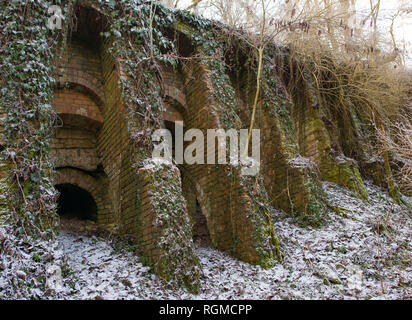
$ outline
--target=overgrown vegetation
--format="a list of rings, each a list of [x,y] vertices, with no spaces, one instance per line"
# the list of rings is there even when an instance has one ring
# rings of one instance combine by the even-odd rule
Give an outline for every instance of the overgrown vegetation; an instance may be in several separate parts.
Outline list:
[[[291,93],[303,78],[313,92],[315,107],[321,108],[323,118],[338,124],[338,131],[330,134],[339,134],[339,143],[343,150],[338,150],[348,157],[363,161],[374,156],[380,156],[385,163],[386,168],[392,167],[393,157],[401,157],[405,160],[397,172],[386,169],[386,178],[390,193],[399,200],[400,195],[396,184],[400,183],[404,193],[410,190],[410,174],[412,166],[410,159],[405,154],[405,150],[410,150],[410,131],[408,131],[411,116],[410,93],[411,78],[404,63],[408,59],[406,44],[399,41],[396,31],[396,27],[401,19],[410,19],[412,10],[404,1],[393,2],[391,15],[385,14],[382,0],[371,0],[368,7],[360,9],[360,1],[352,0],[333,1],[329,0],[295,0],[274,2],[263,0],[259,1],[195,0],[188,8],[206,16],[213,16],[232,27],[235,32],[256,49],[255,55],[257,61],[263,61],[262,51],[272,39],[288,48],[288,63],[282,67],[293,76],[288,83]],[[170,6],[183,7],[185,3],[177,1],[164,1]],[[257,104],[252,105],[251,125],[253,126]],[[258,76],[257,82],[256,97],[258,96],[260,80]],[[263,64],[258,62],[257,69],[258,72]],[[395,129],[401,124],[402,129]]]
[[[290,21],[278,21],[265,17],[249,16],[250,23],[259,20],[260,36],[256,37],[255,30],[223,28],[220,24],[183,12],[174,11],[152,1],[102,1],[55,1],[66,15],[66,23],[62,33],[47,29],[47,10],[52,1],[35,1],[14,0],[0,3],[0,112],[4,114],[2,135],[1,168],[8,175],[1,175],[0,222],[0,254],[19,259],[29,254],[39,269],[22,264],[0,266],[4,269],[16,271],[10,278],[10,293],[25,298],[36,298],[40,295],[36,288],[46,291],[45,277],[39,277],[38,273],[47,274],[45,262],[53,263],[54,258],[46,243],[53,241],[57,228],[56,205],[56,192],[53,186],[53,167],[49,159],[50,143],[57,117],[51,105],[53,80],[53,61],[65,45],[73,20],[73,7],[80,3],[98,5],[107,22],[101,36],[111,41],[111,52],[117,61],[123,61],[120,84],[128,114],[128,130],[137,150],[134,162],[138,166],[151,155],[151,132],[159,127],[163,109],[160,64],[164,63],[176,68],[186,57],[182,57],[173,39],[178,21],[194,29],[190,39],[200,50],[192,57],[206,62],[211,70],[216,99],[222,104],[222,121],[227,128],[241,126],[225,61],[225,43],[228,31],[256,50],[250,58],[257,74],[255,99],[252,108],[250,127],[254,128],[254,120],[260,95],[260,84],[276,91],[277,83],[271,83],[266,73],[272,70],[274,60],[265,51],[266,45],[276,39],[288,47],[289,69],[295,68],[293,73],[308,83],[324,116],[340,124],[340,142],[345,155],[361,160],[374,154],[383,155],[389,187],[394,199],[399,197],[389,163],[396,157],[402,158],[400,170],[395,173],[396,180],[407,192],[411,192],[411,112],[409,84],[410,75],[405,73],[399,60],[399,51],[394,40],[391,54],[379,47],[376,31],[378,9],[374,7],[371,14],[374,30],[371,43],[361,42],[362,37],[347,32],[347,18],[341,14],[336,16],[322,15],[329,7],[320,7],[314,12],[303,6],[290,7]],[[185,204],[173,202],[174,208],[170,208],[163,201],[167,194],[158,194],[158,222],[167,225],[167,217],[178,216],[178,210]],[[288,133],[293,131],[287,107],[281,102],[272,104],[285,122],[281,124]],[[267,238],[276,255],[280,256],[277,240],[269,222],[264,222]],[[198,273],[194,272],[191,279],[186,273],[185,264],[188,260],[178,262],[187,285],[195,289],[198,284]],[[166,188],[164,176],[159,175],[155,182],[160,190],[180,193],[176,180]],[[162,237],[161,248],[173,252],[179,248],[171,246],[175,239],[170,232]],[[311,199],[312,210],[322,211],[318,199]],[[339,38],[334,36],[340,24],[344,31]],[[378,143],[374,147],[362,143],[369,139]],[[297,146],[290,142],[291,154],[297,154]],[[248,183],[250,190],[262,182],[256,179],[257,183]],[[288,84],[290,92],[296,83],[292,79]],[[263,210],[257,220],[267,219]],[[195,268],[198,262],[188,261]],[[318,23],[323,29],[314,28]]]
[[[49,156],[50,142],[56,115],[50,104],[52,96],[52,76],[53,44],[56,37],[46,26],[48,3],[43,1],[33,2],[15,0],[1,3],[0,8],[0,111],[3,115],[2,132],[3,149],[1,153],[1,160],[6,169],[3,174],[1,210],[3,215],[1,223],[0,252],[5,258],[4,272],[10,272],[8,287],[9,293],[22,298],[34,298],[38,296],[35,283],[41,283],[41,290],[45,290],[46,260],[41,264],[35,261],[35,266],[27,262],[26,256],[48,257],[50,252],[46,241],[52,241],[57,224],[55,208],[56,193],[52,183],[53,171]],[[52,262],[54,258],[52,257],[47,261]]]
[[[154,209],[156,214],[155,221],[155,226],[158,227],[161,233],[158,245],[161,255],[154,267],[166,280],[173,280],[173,284],[179,285],[183,284],[193,292],[197,292],[199,289],[200,268],[198,259],[194,251],[194,246],[192,240],[192,225],[186,211],[186,204],[182,193],[181,182],[177,173],[178,168],[171,165],[164,164],[155,166],[152,176],[155,191],[153,195]]]
[[[52,182],[52,165],[49,159],[50,141],[55,121],[57,116],[50,104],[52,96],[52,82],[53,36],[50,36],[51,31],[47,29],[44,13],[47,9],[47,3],[27,3],[23,1],[13,1],[2,5],[1,16],[1,35],[0,39],[1,69],[0,81],[1,85],[1,110],[5,115],[3,122],[3,131],[4,149],[2,153],[3,161],[9,164],[10,174],[10,185],[6,190],[11,223],[17,227],[16,231],[20,234],[31,235],[43,235],[42,229],[46,231],[55,227],[55,194]]]

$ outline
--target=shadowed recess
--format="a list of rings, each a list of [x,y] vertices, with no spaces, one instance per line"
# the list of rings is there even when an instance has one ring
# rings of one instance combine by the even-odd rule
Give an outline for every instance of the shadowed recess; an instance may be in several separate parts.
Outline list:
[[[60,194],[58,201],[58,214],[63,217],[71,219],[75,219],[96,221],[97,217],[97,207],[95,202],[93,198],[90,193],[83,189],[71,184],[61,184],[56,186],[56,188]]]

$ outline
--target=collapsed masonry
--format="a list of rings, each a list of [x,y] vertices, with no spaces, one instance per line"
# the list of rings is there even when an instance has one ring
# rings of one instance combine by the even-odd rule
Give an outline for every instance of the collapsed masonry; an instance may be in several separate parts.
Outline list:
[[[61,119],[52,144],[52,155],[56,171],[54,184],[62,193],[74,187],[89,192],[95,203],[94,219],[99,223],[117,225],[121,234],[131,235],[139,246],[141,256],[159,274],[167,279],[182,279],[189,288],[196,289],[199,267],[193,244],[191,227],[201,212],[207,223],[207,229],[213,246],[247,262],[269,266],[281,255],[268,208],[273,206],[308,220],[323,216],[327,206],[320,181],[324,180],[338,183],[347,187],[363,198],[367,196],[358,165],[365,157],[365,153],[355,160],[346,157],[341,146],[342,132],[353,128],[340,128],[339,117],[325,117],[317,104],[321,103],[305,79],[299,79],[295,90],[286,90],[292,72],[288,68],[287,50],[275,56],[265,68],[267,80],[260,98],[257,125],[261,132],[261,148],[262,168],[260,177],[241,177],[240,168],[229,165],[181,165],[152,163],[149,158],[136,160],[142,144],[150,144],[150,134],[135,130],[130,119],[131,102],[124,98],[123,80],[128,77],[124,60],[115,57],[112,52],[113,37],[101,37],[101,32],[108,28],[104,10],[91,1],[79,1],[73,12],[77,23],[65,41],[64,51],[55,61],[55,81],[53,107]],[[180,20],[168,34],[183,57],[176,66],[158,62],[158,77],[152,80],[161,88],[163,109],[152,129],[160,127],[173,128],[174,121],[183,121],[185,131],[195,127],[202,130],[213,129],[248,128],[254,96],[256,78],[255,73],[247,64],[247,56],[239,56],[232,71],[225,71],[224,83],[219,85],[232,94],[234,109],[230,111],[218,96],[214,71],[206,60],[191,58],[199,55],[203,49],[192,40],[193,26]],[[234,63],[227,57],[226,64]],[[8,176],[5,168],[3,176]]]

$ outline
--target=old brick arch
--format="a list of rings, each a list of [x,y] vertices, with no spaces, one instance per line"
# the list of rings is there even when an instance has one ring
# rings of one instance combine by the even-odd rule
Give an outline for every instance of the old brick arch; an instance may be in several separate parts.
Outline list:
[[[81,91],[72,89],[56,89],[54,92],[54,102],[55,110],[59,115],[60,119],[63,121],[62,126],[83,128],[91,132],[97,132],[101,126],[103,121],[102,115],[99,107],[90,97]]]
[[[89,96],[96,104],[101,111],[104,104],[104,96],[103,87],[100,79],[96,78],[91,74],[82,70],[74,70],[65,66],[60,70],[62,75],[59,79],[58,77],[56,84],[56,87],[62,89],[66,88],[66,89],[70,88],[83,93]]]
[[[54,93],[54,99],[53,104],[55,109],[62,121],[62,124],[56,131],[52,146],[52,153],[54,160],[54,164],[57,170],[57,178],[56,185],[71,184],[79,187],[87,191],[92,195],[97,206],[97,215],[96,220],[101,223],[108,223],[112,221],[110,200],[108,196],[107,179],[101,167],[101,162],[97,150],[97,133],[101,127],[103,122],[100,110],[93,100],[82,92],[70,89],[57,89]]]
[[[59,193],[57,211],[60,217],[64,217],[68,220],[74,219],[79,220],[86,220],[95,222],[97,219],[97,206],[95,201],[93,197],[90,193],[83,189],[75,185],[65,183],[61,184],[55,185],[55,187]]]
[[[108,190],[108,186],[107,179],[103,175],[94,177],[87,173],[78,169],[72,168],[61,168],[57,170],[55,181],[55,185],[71,185],[76,186],[88,192],[93,198],[96,204],[97,208],[97,214],[96,221],[100,223],[109,223],[111,219],[111,204],[109,199],[107,196]]]
[[[94,199],[97,209],[97,223],[111,223],[115,221],[114,213],[109,185],[109,179],[99,153],[99,134],[103,126],[104,118],[105,95],[103,85],[102,64],[99,49],[99,44],[89,37],[94,35],[83,31],[87,28],[81,20],[79,30],[75,30],[68,42],[62,59],[58,63],[54,93],[53,106],[62,122],[57,129],[52,145],[52,153],[57,171],[55,185],[72,185],[87,191]]]
[[[267,102],[262,123],[264,146],[261,151],[263,182],[258,181],[268,196],[257,199],[250,181],[241,176],[241,168],[228,165],[181,165],[182,178],[173,164],[163,167],[161,173],[170,184],[180,180],[173,190],[167,190],[171,196],[162,202],[155,198],[156,192],[155,176],[160,170],[144,163],[151,161],[150,157],[136,162],[138,152],[137,141],[140,136],[134,134],[136,116],[132,121],[127,117],[136,107],[123,99],[124,93],[118,82],[127,78],[124,62],[115,58],[110,51],[113,39],[98,36],[104,27],[104,16],[89,5],[81,5],[90,1],[80,1],[75,9],[77,22],[62,59],[56,62],[57,68],[54,106],[64,123],[57,131],[53,146],[57,171],[57,184],[72,184],[89,192],[97,203],[98,221],[109,221],[117,224],[121,233],[131,235],[139,245],[141,255],[161,274],[166,263],[171,270],[174,266],[174,255],[195,256],[190,238],[180,246],[180,251],[171,253],[159,245],[167,234],[186,234],[186,226],[181,224],[189,214],[193,215],[197,202],[206,218],[210,237],[214,246],[250,263],[270,265],[277,253],[277,244],[270,215],[266,212],[271,203],[287,211],[299,211],[310,216],[316,194],[311,188],[313,184],[310,170],[300,156],[290,117],[287,113],[280,114],[278,104],[267,95],[262,94],[262,100]],[[158,122],[171,123],[182,120],[186,129],[201,129],[206,134],[206,130],[225,128],[224,120],[225,107],[216,95],[212,77],[208,64],[198,59],[182,59],[176,68],[162,68],[159,86],[163,87],[165,109]],[[188,206],[181,206],[177,215],[168,217],[172,220],[166,224],[160,219],[165,213],[159,206],[160,202],[165,208],[176,199],[182,199],[184,194]],[[188,26],[185,31],[177,30],[180,54],[189,58],[195,49],[183,32],[191,32]],[[276,92],[270,92],[286,104],[293,103],[275,73]],[[243,100],[239,104],[249,105],[250,92],[243,92]],[[239,115],[246,129],[250,117],[245,111],[245,116]],[[232,83],[240,95],[245,89]],[[186,273],[181,267],[177,272]],[[287,128],[283,125],[287,122],[291,125]]]

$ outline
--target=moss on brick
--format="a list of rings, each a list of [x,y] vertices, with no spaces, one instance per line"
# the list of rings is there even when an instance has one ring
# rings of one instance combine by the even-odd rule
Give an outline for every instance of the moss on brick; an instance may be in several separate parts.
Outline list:
[[[139,170],[142,177],[143,176],[151,197],[151,215],[150,224],[143,227],[152,231],[157,236],[151,240],[157,242],[153,244],[154,250],[159,255],[154,258],[153,254],[149,255],[149,260],[157,274],[163,278],[179,285],[183,285],[193,292],[197,292],[199,288],[200,264],[195,252],[192,237],[192,226],[187,212],[185,199],[183,198],[180,177],[178,168],[171,164],[163,163],[159,164],[149,159],[146,167]]]
[[[9,169],[6,163],[0,161],[0,224],[7,220],[7,216],[9,212],[8,208],[7,191],[10,187],[9,185],[8,174]]]
[[[258,258],[256,263],[266,268],[273,266],[274,262],[282,259],[282,253],[279,246],[279,241],[275,233],[270,210],[271,206],[269,198],[263,185],[263,179],[260,175],[259,177],[241,176],[241,184],[244,185],[251,200],[251,209],[249,216],[251,222],[253,226],[253,233],[254,245]]]
[[[368,199],[368,195],[358,168],[356,164],[350,161],[350,159],[339,158],[337,159],[332,159],[330,155],[326,155],[322,158],[320,167],[323,179],[327,181],[333,182],[344,186],[353,192],[358,197],[366,200]]]

